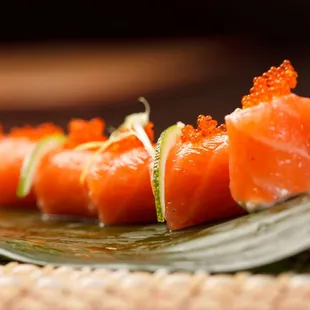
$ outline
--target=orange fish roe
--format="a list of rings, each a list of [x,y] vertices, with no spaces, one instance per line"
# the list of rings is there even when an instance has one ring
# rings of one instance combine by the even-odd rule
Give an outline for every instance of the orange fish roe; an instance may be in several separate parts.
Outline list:
[[[289,60],[285,60],[279,67],[272,67],[265,73],[262,76],[254,78],[253,82],[253,86],[250,91],[250,94],[243,97],[242,100],[242,107],[246,108],[255,106],[262,102],[270,102],[273,98],[288,95],[291,93],[291,89],[295,88],[297,84],[297,79],[298,75],[291,64]]]
[[[109,151],[113,151],[117,152],[124,151],[130,149],[134,147],[142,146],[142,145],[141,141],[135,136],[133,135],[126,138],[125,138],[118,142],[113,143],[108,149]],[[151,121],[144,128],[144,129],[151,142],[152,144],[154,140],[154,128],[153,130],[154,125]],[[119,131],[123,132],[125,132],[128,130],[126,129],[122,130]]]
[[[108,140],[104,133],[105,125],[105,121],[99,118],[94,118],[88,121],[80,119],[74,119],[69,122],[68,129],[68,139],[66,145],[67,148],[74,148],[79,145],[85,143],[95,141],[103,141]]]
[[[35,141],[40,139],[48,135],[57,133],[62,134],[64,133],[62,128],[59,127],[51,123],[44,123],[40,125],[35,127],[28,125],[26,125],[22,127],[15,127],[11,129],[7,136],[12,137],[22,137],[30,139]]]
[[[215,120],[213,120],[211,116],[199,115],[197,119],[197,123],[198,127],[196,130],[192,125],[186,125],[182,130],[181,140],[184,144],[184,142],[189,142],[196,143],[207,137],[210,137],[220,133],[222,133],[226,131],[226,126],[222,124],[222,125],[218,126],[218,122]]]

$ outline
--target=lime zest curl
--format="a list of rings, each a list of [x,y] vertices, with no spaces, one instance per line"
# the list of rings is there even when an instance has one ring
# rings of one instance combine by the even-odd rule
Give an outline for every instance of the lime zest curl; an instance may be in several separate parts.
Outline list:
[[[138,101],[142,103],[145,108],[145,112],[134,113],[129,115],[125,117],[124,122],[116,129],[111,133],[109,139],[103,142],[97,141],[85,143],[80,145],[75,148],[75,150],[81,150],[98,149],[92,155],[83,169],[81,174],[80,181],[82,183],[84,183],[88,172],[90,169],[97,156],[106,150],[110,146],[115,143],[119,142],[131,136],[135,136],[141,142],[151,158],[155,158],[155,151],[153,146],[144,128],[149,122],[150,114],[150,106],[147,100],[143,97],[139,97]]]

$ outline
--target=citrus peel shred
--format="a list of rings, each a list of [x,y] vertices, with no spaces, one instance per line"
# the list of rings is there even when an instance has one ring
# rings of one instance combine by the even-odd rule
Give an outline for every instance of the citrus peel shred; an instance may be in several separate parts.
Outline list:
[[[111,146],[126,139],[131,137],[135,137],[141,142],[151,158],[154,158],[155,154],[155,151],[151,141],[153,139],[153,135],[150,134],[150,123],[149,119],[150,113],[150,105],[144,97],[140,97],[138,100],[143,104],[145,108],[144,112],[129,114],[131,115],[126,116],[124,122],[118,128],[113,131],[108,139],[104,141],[98,141],[83,143],[74,148],[77,150],[84,150],[97,149],[92,155],[83,169],[81,174],[80,181],[83,185],[87,174],[93,163],[98,155],[106,150]]]

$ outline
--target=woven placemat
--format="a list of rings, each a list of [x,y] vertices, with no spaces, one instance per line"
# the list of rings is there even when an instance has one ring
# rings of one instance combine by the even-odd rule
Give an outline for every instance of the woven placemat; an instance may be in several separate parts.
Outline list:
[[[178,273],[170,274],[161,269],[155,273],[131,272],[124,270],[112,271],[104,269],[76,269],[65,267],[55,268],[50,266],[40,267],[24,264],[10,263],[0,267],[0,309],[25,309],[29,310],[46,309],[71,309],[106,309],[110,310],[129,309],[161,309],[198,310],[202,309],[263,310],[267,309],[296,310],[310,309],[310,276],[304,275],[283,274],[279,276],[255,275],[244,273],[233,275],[211,275],[201,272],[193,274]]]

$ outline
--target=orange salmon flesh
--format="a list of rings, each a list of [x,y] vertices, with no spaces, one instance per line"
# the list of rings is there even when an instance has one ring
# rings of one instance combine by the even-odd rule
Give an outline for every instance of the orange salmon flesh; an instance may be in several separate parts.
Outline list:
[[[204,138],[201,142],[194,144],[190,142],[181,143],[177,143],[174,148],[170,151],[166,165],[165,188],[165,215],[168,227],[172,230],[176,230],[203,223],[236,216],[244,213],[243,209],[235,203],[231,196],[229,188],[228,147],[228,140],[226,134],[217,134],[209,138]]]
[[[68,215],[82,217],[97,217],[97,212],[95,208],[93,208],[89,202],[88,194],[88,190],[85,184],[80,182],[80,177],[83,169],[92,153],[87,151],[82,151],[58,149],[49,153],[43,157],[37,170],[34,186],[39,208],[44,214],[53,215]]]
[[[244,205],[250,211],[254,211],[257,205],[268,207],[281,200],[310,189],[310,99],[300,97],[294,94],[290,94],[267,103],[262,103],[254,107],[236,111],[226,117],[226,123],[229,140],[229,166],[230,188],[233,198]]]
[[[28,139],[29,138],[15,137],[5,137],[0,139],[0,205],[4,207],[27,207],[36,208],[36,199],[32,190],[25,198],[21,199],[17,198],[16,193],[20,175],[20,171],[24,158],[32,151],[35,146],[35,142]]]
[[[156,214],[155,203],[152,191],[149,170],[149,166],[151,159],[146,150],[142,147],[136,147],[123,152],[106,152],[98,156],[87,176],[87,186],[88,186],[91,204],[95,206],[98,211],[100,222],[106,225],[144,224],[156,222]]]

